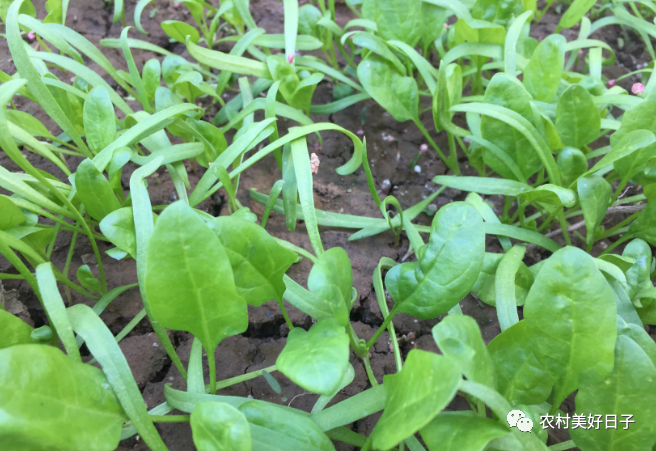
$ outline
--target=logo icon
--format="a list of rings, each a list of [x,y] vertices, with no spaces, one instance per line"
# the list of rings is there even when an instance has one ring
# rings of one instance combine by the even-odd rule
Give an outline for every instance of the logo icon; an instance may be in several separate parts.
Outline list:
[[[522,411],[518,410],[514,410],[509,412],[507,416],[507,421],[510,427],[516,427],[522,432],[531,432],[533,425],[533,421],[525,415]]]

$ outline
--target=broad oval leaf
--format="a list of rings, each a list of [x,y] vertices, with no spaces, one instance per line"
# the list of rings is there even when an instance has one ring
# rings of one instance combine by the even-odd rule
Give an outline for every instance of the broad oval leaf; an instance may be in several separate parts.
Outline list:
[[[485,233],[482,218],[475,208],[464,202],[454,202],[441,208],[434,218],[428,244],[419,250],[419,263],[405,263],[394,267],[386,274],[385,285],[398,307],[396,309],[422,319],[434,318],[448,311],[470,291],[478,278],[485,254]]]
[[[384,376],[384,386],[387,392],[387,396],[383,413],[372,433],[374,449],[387,450],[397,445],[403,440],[411,436],[428,424],[451,400],[456,394],[461,378],[460,370],[449,358],[413,348],[409,353],[402,370],[396,374]]]
[[[537,46],[524,72],[523,82],[528,92],[535,100],[550,103],[552,102],[558,90],[564,69],[565,46],[566,40],[564,36],[555,34],[547,37]]]
[[[0,329],[2,332],[0,335],[0,349],[6,348],[21,344],[32,344],[31,334],[34,329],[24,321],[16,316],[0,308]]]
[[[527,328],[527,322],[522,320],[507,329],[493,339],[488,346],[488,351],[494,366],[498,391],[513,405],[521,404],[536,405],[543,403],[550,394],[553,384],[552,378],[536,357]]]
[[[482,451],[491,440],[508,434],[508,429],[496,421],[486,418],[455,414],[440,414],[420,431],[421,436],[430,451]]]
[[[362,10],[363,18],[370,20],[376,23],[378,32],[386,40],[399,40],[404,42],[411,46],[416,45],[422,35],[423,30],[422,21],[422,0],[363,0],[362,5]]]
[[[561,150],[557,158],[557,163],[561,176],[561,182],[564,187],[568,187],[588,170],[588,164],[584,153],[577,149],[569,147]]]
[[[617,331],[617,311],[613,292],[591,256],[578,248],[566,247],[556,252],[543,264],[527,297],[524,308],[524,316],[527,322],[527,329],[539,359],[554,379],[556,387],[554,404],[558,405],[572,392],[580,387],[601,381],[613,370],[613,352]]]
[[[295,261],[297,257],[296,253],[280,246],[263,228],[249,221],[233,217],[218,217],[211,223],[229,258],[233,271],[237,293],[250,304],[257,307],[270,300],[282,301],[282,296],[285,290],[283,279],[284,274]]]
[[[250,424],[253,451],[287,451],[291,450],[308,451],[335,451],[334,445],[316,423],[309,418],[295,413],[293,409],[289,409],[265,402],[254,400],[242,404],[239,408]]]
[[[190,332],[199,339],[208,353],[213,352],[220,341],[226,337],[244,332],[247,328],[248,320],[246,303],[236,290],[230,261],[225,250],[214,232],[184,201],[179,201],[166,208],[158,220],[148,245],[145,286],[153,317],[166,328]]]
[[[171,38],[178,42],[185,44],[186,42],[186,37],[189,36],[192,43],[195,44],[199,41],[200,37],[198,30],[194,27],[184,22],[173,20],[162,21],[161,25],[164,32]]]
[[[5,449],[14,451],[112,451],[118,446],[122,426],[126,416],[102,371],[92,366],[76,362],[65,355],[59,349],[50,346],[26,344],[0,350],[0,404],[2,408],[0,419],[0,439]]]
[[[92,273],[89,266],[85,264],[79,267],[77,271],[77,278],[81,285],[91,292],[101,293],[101,283]]]
[[[594,102],[592,95],[582,85],[570,85],[563,93],[559,99],[557,105],[555,125],[563,145],[579,149],[598,138],[601,130],[601,119],[599,111]]]
[[[340,384],[349,364],[349,339],[344,327],[335,317],[321,320],[316,323],[307,331],[299,327],[292,329],[288,336],[286,345],[277,359],[276,364],[279,370],[302,388],[311,392],[326,395],[332,394]]]
[[[345,250],[339,247],[335,247],[328,250],[320,257],[314,265],[308,277],[308,288],[324,305],[326,310],[332,311],[344,327],[348,321],[353,280],[352,270],[350,260]]]
[[[373,56],[364,60],[359,64],[357,72],[359,80],[366,91],[370,95],[399,122],[404,122],[410,120],[418,120],[419,96],[417,84],[414,78],[401,76],[396,70],[393,65],[383,58],[378,56]]]
[[[108,181],[91,160],[85,159],[78,167],[75,177],[75,186],[78,196],[84,205],[89,215],[100,222],[106,216],[121,207]]]
[[[121,250],[130,254],[131,257],[136,259],[136,238],[133,211],[133,207],[125,207],[114,211],[106,216],[99,224],[100,229],[104,236],[111,241],[112,244]],[[157,220],[157,215],[153,212],[153,222]]]
[[[7,230],[18,226],[26,221],[26,217],[19,207],[15,205],[9,197],[0,195],[0,230]]]
[[[464,315],[449,315],[432,328],[432,335],[443,355],[450,357],[460,368],[462,372],[467,379],[487,386],[493,389],[496,387],[493,367],[488,351],[483,341],[479,326],[472,317]]]
[[[191,414],[190,422],[194,444],[199,451],[251,451],[250,427],[244,415],[234,407],[226,403],[218,402],[202,402],[197,404]]]
[[[537,152],[531,151],[531,145],[525,136],[515,128],[489,115],[482,115],[481,120],[481,134],[483,138],[497,145],[515,161],[526,179],[538,171],[542,164]],[[519,114],[526,119],[532,122],[533,115],[530,103],[530,96],[520,82],[504,73],[498,73],[492,79],[486,90],[484,99],[485,103],[493,104],[507,108]],[[497,158],[490,152],[483,150],[483,155],[485,163],[502,176],[507,179],[515,180],[516,178],[503,162]]]
[[[98,86],[89,92],[83,106],[83,119],[84,131],[87,143],[92,152],[96,154],[115,141],[117,132],[116,130],[115,111],[108,92],[106,88],[102,86]]]
[[[592,242],[596,230],[601,224],[607,212],[612,194],[612,186],[602,177],[593,175],[579,178],[577,184],[577,190],[582,209],[585,222],[587,239],[588,243]]]
[[[622,334],[618,336],[615,348],[615,367],[612,373],[604,380],[596,384],[583,387],[578,391],[575,401],[577,413],[587,416],[601,413],[606,414],[617,415],[617,428],[586,429],[578,428],[570,430],[571,436],[580,448],[591,451],[650,450],[656,440],[656,424],[651,420],[656,413],[656,367],[644,349],[630,337]],[[648,343],[653,356],[656,345],[648,336],[644,343]],[[627,419],[626,415],[631,415],[630,420],[636,422],[624,427],[620,421]]]

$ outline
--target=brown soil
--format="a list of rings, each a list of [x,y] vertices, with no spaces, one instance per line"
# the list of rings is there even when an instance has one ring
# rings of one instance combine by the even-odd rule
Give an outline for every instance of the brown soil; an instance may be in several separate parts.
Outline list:
[[[363,128],[368,144],[368,152],[376,183],[383,193],[396,196],[404,208],[415,204],[439,188],[430,179],[446,172],[445,166],[431,150],[419,157],[420,174],[410,165],[425,140],[413,124],[396,122],[373,101],[367,101],[330,116],[313,116],[314,122],[332,122],[353,131]],[[342,246],[350,255],[358,298],[351,316],[358,337],[369,339],[383,320],[372,288],[372,274],[380,258],[387,256],[399,262],[409,249],[405,236],[397,247],[390,232],[353,242],[347,240],[352,231],[322,228],[322,237],[325,248]],[[246,333],[223,340],[216,352],[217,378],[224,379],[272,365],[284,346],[288,329],[276,303],[270,302],[260,307],[249,309],[250,325]],[[317,153],[322,161],[314,186],[316,207],[327,211],[377,217],[381,214],[370,196],[362,168],[352,175],[343,177],[334,172],[351,157],[351,141],[339,132],[323,132],[323,146]],[[164,402],[164,385],[170,383],[176,389],[185,389],[184,381],[170,361],[147,321],[143,320],[120,344],[149,409]],[[70,3],[68,24],[96,45],[104,38],[119,38],[121,26],[111,24],[112,8],[100,0],[88,1],[74,0]],[[172,2],[157,0],[157,14],[150,20],[151,5],[143,13],[142,23],[149,36],[139,36],[135,29],[129,33],[133,37],[147,40],[190,59],[183,45],[169,43],[159,24],[170,19],[193,21],[182,4],[176,9]],[[281,176],[273,157],[269,157],[241,176],[239,200],[260,216],[264,209],[247,195],[250,187],[266,193]],[[395,324],[404,357],[413,347],[438,352],[429,331],[440,319],[424,321],[402,314],[396,317]],[[115,335],[142,309],[139,291],[133,288],[119,297],[102,313],[102,318]],[[20,301],[16,312],[38,327],[45,324],[45,317],[36,298],[27,284],[20,281],[5,281],[4,286],[11,297]],[[464,312],[477,320],[486,343],[500,332],[494,309],[468,295],[461,303]],[[251,0],[252,12],[256,22],[270,33],[283,33],[282,3],[275,0]],[[276,394],[262,377],[219,391],[224,395],[246,396],[282,404],[281,395]],[[137,282],[134,259],[118,261],[106,256],[103,263],[110,288]],[[194,450],[189,424],[159,424],[157,427],[170,451]],[[382,383],[383,375],[396,372],[386,331],[373,349],[371,363],[378,381]],[[310,411],[318,396],[306,393],[280,373],[274,372],[288,405]],[[269,233],[307,249],[311,249],[304,225],[300,221],[295,232],[287,231],[283,216],[273,214],[267,225]],[[167,172],[160,170],[149,181],[151,199],[154,205],[168,204],[175,200],[175,190]],[[356,371],[355,381],[336,396],[334,404],[370,387],[361,361],[353,353],[350,360]],[[636,61],[645,61],[640,42],[634,38],[636,56],[618,52],[619,61],[626,65],[604,68],[614,78],[633,69]],[[69,277],[74,280],[78,266],[90,262],[93,271],[97,273],[90,244],[81,238],[76,246]],[[192,339],[188,333],[172,332],[173,341],[184,364],[188,363]],[[61,234],[52,257],[53,263],[63,269],[70,242],[70,234]],[[212,214],[227,214],[222,191],[199,206]],[[36,104],[19,100],[19,108],[39,118],[51,130],[58,130]],[[534,37],[541,38],[554,31],[558,18],[548,14],[534,30]],[[312,265],[305,259],[290,269],[289,276],[304,285]],[[324,80],[315,94],[314,102],[320,104],[332,102],[332,84]],[[287,303],[287,310],[295,326],[308,327],[313,320]],[[33,153],[27,153],[29,160],[36,166],[64,179],[63,173]],[[447,190],[434,201],[438,207],[454,200],[463,200],[466,194],[456,190]],[[376,414],[350,426],[360,434],[369,434],[378,418]],[[0,48],[0,69],[11,74],[15,71],[6,45]],[[149,449],[137,436],[121,442],[119,451]],[[126,69],[121,50],[105,49],[104,53],[116,68]],[[338,4],[338,23],[345,24],[351,17],[350,10]],[[138,66],[156,55],[135,49],[134,56]],[[431,133],[441,149],[449,149],[445,134]],[[131,25],[136,0],[127,0],[126,19]],[[11,170],[19,170],[5,154],[0,154],[0,164]],[[129,178],[135,167],[125,168],[122,181],[127,194],[129,188]],[[193,187],[202,174],[190,167],[189,177]],[[40,19],[46,15],[42,0],[34,2]],[[488,251],[500,251],[495,238],[488,237]],[[15,272],[5,260],[0,260],[0,272]],[[115,88],[115,83],[88,60],[87,66],[99,72]],[[427,129],[433,130],[432,117],[425,113],[423,121]],[[466,174],[476,175],[464,159],[460,164]],[[538,261],[549,254],[534,250],[531,259]],[[449,408],[468,408],[460,397]],[[423,213],[417,220],[422,224],[430,224],[431,218]],[[72,293],[73,304],[90,301]],[[569,41],[577,36],[575,30],[564,32]],[[601,31],[611,38],[616,31],[609,27]],[[349,445],[337,444],[339,450],[355,449]],[[283,129],[292,124],[282,119],[279,124]],[[384,135],[394,135],[396,142],[384,140]],[[500,200],[491,198],[500,209],[504,208]],[[103,254],[110,246],[99,242]],[[66,82],[72,74],[59,74]],[[566,437],[556,437],[549,442],[563,441]],[[635,80],[628,80],[622,84],[629,87]],[[365,108],[365,125],[360,126]]]

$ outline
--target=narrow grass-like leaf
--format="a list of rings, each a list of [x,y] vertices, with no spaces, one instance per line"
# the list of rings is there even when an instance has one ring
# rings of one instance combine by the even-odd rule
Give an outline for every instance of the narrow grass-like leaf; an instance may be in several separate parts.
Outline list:
[[[74,331],[83,337],[90,351],[101,365],[109,383],[112,387],[123,408],[145,443],[154,451],[166,451],[167,449],[149,417],[147,410],[140,391],[133,377],[127,362],[113,335],[98,316],[86,305],[78,304],[68,309],[68,315]]]
[[[272,78],[266,64],[239,56],[232,55],[217,51],[207,49],[199,46],[190,41],[187,41],[187,48],[191,56],[209,66],[221,70],[225,70],[242,75],[250,75],[259,78],[271,79]]]
[[[310,240],[316,255],[319,257],[323,254],[323,247],[320,236],[314,206],[313,181],[306,137],[303,137],[291,142],[291,151],[293,156],[297,185],[298,183],[299,198],[305,220],[306,226]]]
[[[82,362],[80,354],[70,322],[66,312],[66,308],[57,286],[51,263],[47,262],[39,265],[36,269],[36,276],[45,309],[51,322],[51,326],[55,329],[69,357],[77,361]]]
[[[128,66],[133,85],[134,85],[137,92],[137,96],[145,111],[149,113],[151,112],[151,106],[148,100],[148,95],[141,79],[140,73],[136,66],[127,40],[129,31],[131,27],[125,27],[121,34],[121,40],[122,50]]]
[[[22,77],[28,79],[28,87],[40,104],[48,114],[75,143],[80,150],[88,156],[91,156],[89,150],[72,123],[65,114],[48,89],[31,61],[24,44],[19,27],[18,18],[19,11],[24,0],[16,0],[11,5],[7,13],[7,21],[6,28],[8,45],[15,65]]]
[[[298,32],[298,27],[299,9],[298,0],[283,0],[284,18],[285,53],[286,53],[288,62],[291,59],[290,63],[293,63],[294,56],[296,51],[296,39]]]

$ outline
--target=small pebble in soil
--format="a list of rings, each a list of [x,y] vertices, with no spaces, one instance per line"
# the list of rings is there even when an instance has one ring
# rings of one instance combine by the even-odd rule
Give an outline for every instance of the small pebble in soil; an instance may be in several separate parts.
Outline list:
[[[421,167],[420,165],[416,165],[414,168],[414,171],[417,173],[421,173]]]
[[[414,341],[416,337],[414,332],[409,332],[407,335],[408,340],[413,341]]]
[[[355,133],[359,136],[363,136],[364,134],[364,130],[361,129],[359,130]]]
[[[391,183],[389,179],[385,179],[382,183],[381,185],[381,189],[386,190],[391,186]]]

